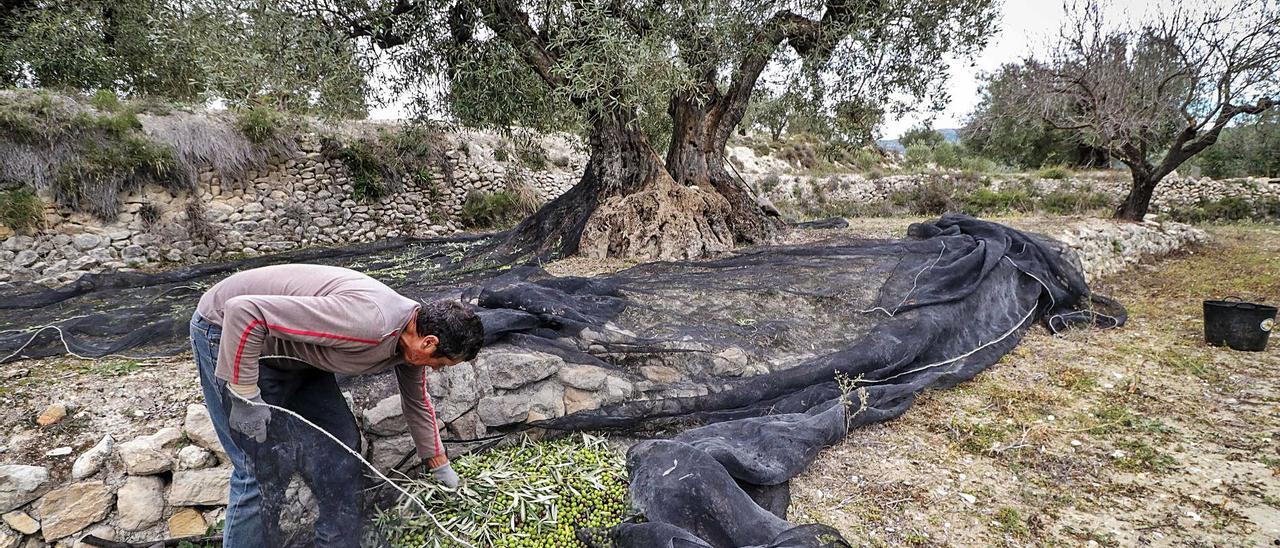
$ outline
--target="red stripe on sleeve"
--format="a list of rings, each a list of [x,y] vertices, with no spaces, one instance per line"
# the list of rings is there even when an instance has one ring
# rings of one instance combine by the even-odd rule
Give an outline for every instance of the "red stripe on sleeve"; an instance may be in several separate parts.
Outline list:
[[[440,435],[440,431],[435,412],[428,395],[427,390],[427,373],[424,366],[422,377],[422,390],[423,400],[429,412],[435,433],[435,453],[433,457],[442,454]]]
[[[241,336],[233,363],[232,383],[239,384],[239,373],[242,354],[249,335],[252,329],[263,322],[259,320],[254,320],[246,327]]]

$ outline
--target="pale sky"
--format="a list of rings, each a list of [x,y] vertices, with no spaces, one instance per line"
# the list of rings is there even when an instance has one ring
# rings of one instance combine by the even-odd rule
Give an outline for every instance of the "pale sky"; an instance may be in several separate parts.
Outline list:
[[[978,101],[979,75],[993,71],[1003,64],[1018,61],[1034,52],[1043,51],[1053,39],[1065,17],[1063,0],[1003,0],[998,32],[991,38],[985,50],[974,58],[972,67],[968,61],[953,62],[948,85],[950,92],[950,103],[944,111],[933,114],[922,114],[886,121],[880,132],[882,138],[896,138],[924,118],[933,116],[932,128],[961,128],[967,117]],[[1105,11],[1119,19],[1138,17],[1161,3],[1169,4],[1171,0],[1112,0]],[[399,118],[404,116],[405,109],[402,103],[371,109],[371,118]]]
[[[1004,0],[998,32],[990,40],[985,50],[972,60],[974,67],[964,61],[953,62],[947,87],[950,91],[950,103],[944,111],[934,114],[933,128],[958,128],[963,126],[968,115],[978,102],[979,78],[982,73],[994,71],[1003,64],[1018,61],[1031,53],[1043,49],[1055,35],[1065,16],[1062,0]],[[889,139],[898,138],[904,132],[930,114],[923,114],[887,121],[881,129],[882,136]]]

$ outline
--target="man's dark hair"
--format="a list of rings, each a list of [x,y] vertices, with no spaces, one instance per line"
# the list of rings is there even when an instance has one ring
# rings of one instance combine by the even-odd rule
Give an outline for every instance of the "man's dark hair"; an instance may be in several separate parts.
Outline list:
[[[436,351],[454,360],[469,361],[475,358],[483,344],[484,336],[484,329],[480,320],[471,309],[454,300],[442,300],[433,302],[425,303],[420,307],[416,322],[417,332],[420,336],[433,335],[440,339]]]

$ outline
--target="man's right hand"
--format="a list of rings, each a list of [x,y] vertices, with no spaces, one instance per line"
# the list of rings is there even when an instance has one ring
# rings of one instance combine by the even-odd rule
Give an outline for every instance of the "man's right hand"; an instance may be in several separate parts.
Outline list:
[[[267,426],[270,421],[271,411],[266,405],[259,393],[246,400],[243,396],[233,393],[231,396],[232,404],[229,416],[229,424],[232,429],[260,443],[265,442],[267,434]]]

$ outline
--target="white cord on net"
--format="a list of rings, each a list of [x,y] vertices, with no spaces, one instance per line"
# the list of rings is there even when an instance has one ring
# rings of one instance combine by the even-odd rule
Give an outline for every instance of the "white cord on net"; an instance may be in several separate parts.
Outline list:
[[[982,344],[967,352],[952,358],[926,365],[906,371],[881,379],[866,381],[860,381],[864,384],[875,384],[891,380],[906,375],[953,363],[968,357],[990,346],[1000,342],[1017,332],[1036,311],[1036,306],[1032,306],[1026,314],[1011,329],[1001,336],[989,342]]]
[[[31,328],[35,330],[32,336],[21,346],[17,350],[5,357],[0,359],[0,365],[15,357],[32,344],[39,335],[46,330],[51,329],[58,331],[59,338],[67,354],[79,359],[86,360],[92,360],[111,357],[139,360],[168,359],[173,356],[132,356],[120,354],[112,354],[96,357],[83,356],[76,353],[71,350],[65,338],[64,332],[59,326],[53,325],[47,325]]]
[[[1048,329],[1056,336],[1060,331],[1055,325],[1054,321],[1061,321],[1064,328],[1069,326],[1066,319],[1077,315],[1093,317],[1101,317],[1112,321],[1112,325],[1107,328],[1114,328],[1119,326],[1121,322],[1118,318],[1100,312],[1092,311],[1074,311],[1065,313],[1052,315],[1047,320]],[[1056,308],[1056,300],[1048,285],[1041,279],[1020,266],[1006,255],[1003,259],[1006,260],[1021,272],[1035,280],[1043,287],[1050,298],[1050,305],[1049,310]]]
[[[1038,308],[1034,304],[1022,318],[1008,331],[997,339],[981,345],[961,355],[896,374],[892,376],[871,381],[860,381],[865,384],[872,384],[891,380],[906,375],[949,364],[968,357],[985,348],[1004,340],[1020,329]],[[1017,271],[1030,277],[1040,284],[1050,296],[1050,309],[1056,306],[1056,302],[1048,286],[1041,279],[1022,268],[1013,260],[1006,256],[1003,259],[1008,261]],[[1056,315],[1050,318],[1050,330],[1057,334],[1052,325],[1053,319],[1072,314],[1083,313],[1078,311],[1072,313]],[[1111,319],[1115,325],[1119,325],[1119,319],[1100,313],[1094,313],[1100,316]]]
[[[454,541],[469,548],[476,548],[472,545],[456,536],[442,525],[433,514],[419,498],[400,486],[381,472],[358,453],[332,434],[292,410],[264,402],[259,403],[248,400],[233,391],[227,391],[234,397],[253,406],[264,406],[270,409],[281,411],[295,418],[326,436],[385,482],[412,501],[421,509],[437,528]]]
[[[937,258],[918,272],[913,279],[913,283],[912,287],[904,296],[892,312],[882,307],[874,307],[869,309],[861,310],[860,313],[868,313],[876,311],[884,312],[888,317],[894,317],[900,309],[917,289],[919,278],[927,271],[932,269],[941,259],[945,253],[946,249],[945,241],[939,240],[943,247]]]

